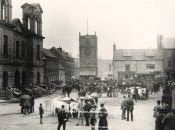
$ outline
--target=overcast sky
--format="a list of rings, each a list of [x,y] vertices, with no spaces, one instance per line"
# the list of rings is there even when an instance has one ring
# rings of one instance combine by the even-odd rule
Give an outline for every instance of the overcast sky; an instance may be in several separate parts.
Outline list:
[[[22,18],[21,5],[27,2],[30,3],[40,3],[44,11],[43,16],[43,34],[46,38],[44,41],[44,47],[49,48],[53,46],[57,47],[61,47],[65,50],[70,52],[74,57],[78,57],[79,32],[86,35],[86,22],[88,17],[89,29],[89,34],[94,34],[95,30],[98,36],[98,40],[99,58],[112,59],[112,48],[114,41],[118,48],[156,48],[156,42],[157,34],[163,34],[167,36],[175,36],[175,0],[12,0],[13,12],[13,18]]]

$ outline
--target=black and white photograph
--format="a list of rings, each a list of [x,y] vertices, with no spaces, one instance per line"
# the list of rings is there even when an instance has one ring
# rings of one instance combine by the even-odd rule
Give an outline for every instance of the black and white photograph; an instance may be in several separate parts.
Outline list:
[[[175,0],[0,0],[0,130],[175,130]]]

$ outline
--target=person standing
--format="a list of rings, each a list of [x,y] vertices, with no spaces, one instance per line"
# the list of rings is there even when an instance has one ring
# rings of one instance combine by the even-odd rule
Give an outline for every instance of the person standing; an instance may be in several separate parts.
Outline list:
[[[154,108],[153,118],[154,117],[155,119],[157,117],[159,113],[158,114],[158,109],[161,109],[161,103],[159,99],[157,102],[157,104]]]
[[[63,130],[66,130],[66,123],[68,120],[68,116],[64,106],[63,104],[60,110],[59,110],[57,115],[58,117],[58,124],[59,122],[57,129],[57,130],[61,130],[60,129],[63,124]]]
[[[91,110],[90,113],[90,118],[91,130],[95,130],[95,125],[97,120],[96,117],[96,107],[97,106],[93,105]]]
[[[21,114],[25,113],[24,112],[24,103],[25,101],[23,93],[21,97],[20,95],[20,102],[21,110]]]
[[[80,99],[80,101],[78,105],[79,112],[78,123],[77,122],[76,126],[83,125],[84,119],[84,106],[83,99]]]
[[[84,112],[84,116],[86,123],[85,127],[86,126],[89,126],[89,123],[90,119],[89,121],[90,117],[90,115],[91,105],[87,102],[89,101],[85,100]]]
[[[156,118],[155,123],[155,130],[164,130],[164,126],[162,122],[162,121],[164,117],[164,110],[162,109],[158,109],[159,114],[158,115]]]
[[[126,111],[126,97],[124,95],[123,98],[121,102],[121,106],[122,114],[121,116],[122,120],[126,119],[126,115],[125,117]]]
[[[31,97],[30,99],[29,95],[25,95],[25,97],[24,101],[25,99],[24,104],[24,112],[25,116],[27,112],[28,116],[30,114],[30,110],[31,102],[30,103]]]
[[[31,102],[30,105],[31,103],[30,109],[30,113],[33,113],[34,111],[34,107],[35,101],[33,100],[35,100],[33,95],[31,95],[30,102]]]
[[[40,104],[39,109],[40,120],[40,124],[43,124],[42,118],[43,119],[44,110],[42,104]]]
[[[133,121],[133,114],[134,106],[134,102],[131,98],[131,95],[128,95],[128,99],[126,101],[126,105],[127,117],[127,121],[129,121],[129,115],[131,115],[131,121]]]
[[[169,113],[165,115],[165,116],[162,121],[162,122],[164,126],[164,130],[175,130],[175,109],[173,109],[172,112]]]
[[[100,111],[98,115],[99,119],[98,130],[108,130],[108,123],[107,119],[108,113],[105,107],[104,106],[103,102],[100,106],[101,106],[101,107]]]

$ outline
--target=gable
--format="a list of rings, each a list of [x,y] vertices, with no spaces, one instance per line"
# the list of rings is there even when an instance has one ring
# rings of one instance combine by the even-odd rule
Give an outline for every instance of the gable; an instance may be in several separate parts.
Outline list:
[[[23,26],[20,20],[19,19],[15,19],[14,18],[13,23],[15,26],[14,30],[20,32],[24,32]]]
[[[16,31],[21,32],[23,32],[23,30],[19,24],[19,22],[16,26]]]

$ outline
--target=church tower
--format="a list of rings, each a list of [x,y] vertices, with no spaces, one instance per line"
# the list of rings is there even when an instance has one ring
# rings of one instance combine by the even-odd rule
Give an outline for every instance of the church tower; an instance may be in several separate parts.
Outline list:
[[[0,20],[2,20],[6,22],[11,22],[12,18],[12,9],[11,0],[0,0]]]

